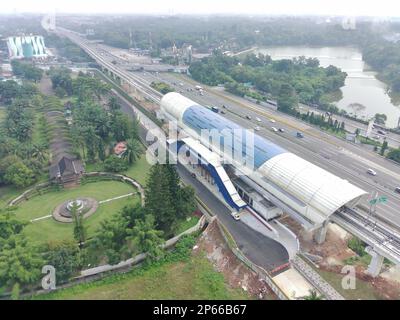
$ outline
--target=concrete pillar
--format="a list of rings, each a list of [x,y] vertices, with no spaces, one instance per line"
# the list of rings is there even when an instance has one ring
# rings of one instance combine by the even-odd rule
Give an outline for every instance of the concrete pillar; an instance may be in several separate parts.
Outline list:
[[[314,235],[314,239],[317,244],[321,244],[325,241],[326,237],[327,230],[329,225],[329,220],[326,220],[322,225],[321,227],[316,230],[315,231]]]
[[[365,251],[369,254],[370,254],[372,258],[367,270],[367,273],[373,277],[377,277],[380,273],[381,269],[383,265],[384,257],[378,253],[374,251],[371,247],[367,247]]]

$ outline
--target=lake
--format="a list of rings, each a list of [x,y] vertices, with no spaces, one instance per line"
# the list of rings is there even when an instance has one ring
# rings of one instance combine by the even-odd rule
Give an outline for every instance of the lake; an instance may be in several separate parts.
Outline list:
[[[397,127],[400,116],[400,107],[394,105],[386,91],[387,86],[375,77],[376,73],[368,69],[368,67],[362,59],[362,54],[357,48],[349,47],[308,47],[286,46],[280,46],[276,47],[257,48],[256,53],[260,52],[271,56],[273,60],[284,59],[290,59],[301,56],[317,58],[323,68],[332,64],[348,74],[344,85],[341,89],[343,95],[341,99],[335,103],[340,109],[344,109],[350,114],[356,114],[358,118],[368,119],[378,113],[382,113],[386,114],[388,118],[386,122],[387,127]],[[358,103],[364,105],[366,109],[355,109],[349,106],[354,103]]]

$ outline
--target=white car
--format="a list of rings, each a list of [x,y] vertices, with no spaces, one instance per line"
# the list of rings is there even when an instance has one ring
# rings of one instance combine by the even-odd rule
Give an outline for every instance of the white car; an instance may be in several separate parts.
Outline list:
[[[271,118],[270,121],[271,123],[275,123],[276,121],[275,120]]]
[[[278,129],[274,127],[273,127],[270,129],[274,132],[278,132]]]
[[[237,212],[231,212],[231,216],[237,221],[240,220],[240,214]]]
[[[254,130],[259,131],[260,131],[260,127],[258,126],[257,125],[254,129]]]
[[[372,170],[374,169],[369,168],[367,171],[367,173],[373,176],[376,176],[377,175],[376,171]]]
[[[257,122],[261,122],[261,119],[257,117],[255,119]]]

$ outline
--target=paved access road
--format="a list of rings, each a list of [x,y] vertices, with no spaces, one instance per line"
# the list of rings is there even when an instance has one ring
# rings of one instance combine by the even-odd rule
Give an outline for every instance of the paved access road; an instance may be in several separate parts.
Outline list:
[[[287,251],[283,245],[272,239],[267,237],[244,224],[243,222],[234,220],[230,215],[231,211],[227,207],[196,179],[191,176],[190,174],[182,165],[178,164],[177,166],[178,172],[182,180],[194,188],[197,196],[204,202],[230,232],[235,240],[239,248],[247,258],[257,265],[269,271],[288,262],[289,260],[289,256]]]
[[[160,73],[156,75],[147,72],[136,74],[149,83],[153,81],[164,81],[189,98],[205,106],[216,106],[225,112],[224,116],[247,128],[254,129],[257,125],[261,129],[256,133],[262,136],[307,160],[358,186],[371,194],[376,193],[387,196],[389,202],[381,204],[377,207],[377,214],[384,217],[400,227],[400,195],[394,192],[395,187],[400,186],[400,166],[389,161],[373,153],[364,146],[358,146],[332,136],[289,116],[276,111],[272,107],[269,109],[228,93],[219,88],[210,88],[200,84],[205,89],[203,97],[193,88],[197,83],[184,76],[168,73]],[[274,133],[270,127],[283,128],[285,133]],[[366,173],[368,168],[372,168],[377,172],[377,176],[372,176]],[[303,132],[305,137],[301,139],[295,136],[298,131]],[[362,202],[363,206],[369,207],[367,197]],[[250,115],[252,120],[246,119],[246,115]],[[262,122],[255,121],[258,117]],[[225,105],[226,109],[221,107]]]

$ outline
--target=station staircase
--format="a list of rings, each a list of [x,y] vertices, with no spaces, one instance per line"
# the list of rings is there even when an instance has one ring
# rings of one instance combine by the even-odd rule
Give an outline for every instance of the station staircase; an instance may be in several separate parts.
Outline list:
[[[238,211],[246,207],[247,205],[241,198],[230,179],[225,170],[221,164],[216,164],[210,163],[207,165],[207,169],[210,173],[227,203],[232,207]]]

